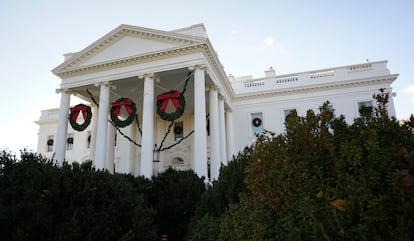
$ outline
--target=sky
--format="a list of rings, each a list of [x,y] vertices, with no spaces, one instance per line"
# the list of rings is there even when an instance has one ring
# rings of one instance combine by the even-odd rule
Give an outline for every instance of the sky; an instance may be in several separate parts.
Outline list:
[[[414,0],[349,0],[345,1],[323,0],[258,0],[254,1],[238,0],[177,0],[173,1],[111,0],[2,0],[0,4],[0,84],[1,88],[0,149],[6,149],[17,153],[22,149],[36,150],[38,127],[34,122],[40,118],[40,110],[59,107],[61,97],[54,91],[59,87],[60,79],[51,73],[52,69],[62,63],[64,53],[79,51],[121,24],[126,24],[169,31],[200,23],[204,24],[213,46],[217,52],[227,74],[238,76],[251,75],[255,77],[263,77],[265,68],[273,67],[278,75],[362,63],[372,61],[388,60],[388,67],[392,74],[400,74],[392,86],[396,96],[394,100],[398,119],[407,119],[414,110]]]

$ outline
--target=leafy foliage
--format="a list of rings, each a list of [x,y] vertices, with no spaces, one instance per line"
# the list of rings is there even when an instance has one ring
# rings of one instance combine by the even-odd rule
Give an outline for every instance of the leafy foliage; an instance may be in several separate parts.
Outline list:
[[[279,135],[267,132],[259,136],[249,157],[250,161],[245,170],[246,174],[244,181],[247,188],[240,196],[240,201],[229,205],[224,211],[218,208],[223,214],[211,220],[218,223],[217,227],[206,225],[207,228],[213,227],[218,232],[216,240],[411,240],[414,235],[414,197],[413,193],[414,181],[414,140],[413,129],[414,117],[401,124],[394,118],[389,118],[387,113],[388,95],[382,89],[379,94],[373,95],[379,105],[355,120],[352,125],[348,125],[343,116],[336,117],[328,102],[321,106],[318,113],[311,110],[302,118],[294,112],[288,116],[286,123],[286,132]],[[205,224],[209,219],[205,217],[198,222]],[[202,229],[197,229],[199,233],[206,232]],[[200,238],[193,240],[212,240]],[[200,237],[197,233],[192,237]]]
[[[91,163],[66,165],[58,169],[52,162],[33,153],[23,152],[20,161],[3,151],[0,159],[1,163],[0,186],[0,232],[3,240],[154,240],[156,236],[153,221],[154,211],[150,208],[145,206],[142,194],[126,180],[130,177],[123,175],[112,175],[106,172],[96,171],[92,168]]]
[[[240,153],[226,166],[221,167],[218,180],[213,182],[211,186],[209,186],[203,195],[200,203],[196,211],[196,214],[189,225],[191,229],[187,238],[187,239],[195,241],[209,241],[218,240],[221,219],[220,218],[224,212],[228,209],[230,205],[239,202],[241,193],[247,192],[246,185],[244,184],[245,174],[245,170],[251,159],[252,149],[246,147],[244,151]]]
[[[171,168],[169,168],[164,172],[153,178],[152,183],[153,181],[150,197],[150,202],[152,206],[157,212],[155,218],[155,222],[158,228],[158,232],[159,236],[164,235],[168,235],[168,240],[173,241],[182,241],[187,232],[187,226],[194,214],[196,209],[199,204],[202,195],[205,191],[205,185],[203,179],[199,178],[193,171],[177,171]]]

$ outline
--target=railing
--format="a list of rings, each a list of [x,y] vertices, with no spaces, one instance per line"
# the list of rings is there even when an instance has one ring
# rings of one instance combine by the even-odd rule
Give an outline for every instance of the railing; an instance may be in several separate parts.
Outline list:
[[[368,71],[372,70],[372,64],[368,63],[367,64],[363,64],[351,66],[347,67],[348,74],[349,73],[354,73],[359,72]]]
[[[244,81],[244,87],[247,88],[260,86],[264,86],[265,85],[264,80],[251,80],[247,81]]]
[[[298,77],[297,75],[293,75],[293,76],[284,77],[280,78],[276,78],[276,80],[274,82],[277,84],[286,83],[298,81]]]
[[[43,110],[41,111],[41,115],[39,121],[53,120],[57,120],[58,119],[59,109],[46,109],[48,110]]]
[[[310,71],[309,77],[310,75],[310,79],[325,78],[329,77],[333,77],[334,75],[334,70],[330,70],[328,71],[311,72]]]
[[[303,72],[266,78],[246,79],[246,76],[232,82],[232,85],[236,93],[249,93],[257,91],[269,91],[277,89],[279,90],[285,88],[299,88],[302,86],[317,85],[342,81],[367,78],[377,76],[390,75],[386,65],[388,61],[380,61],[376,62],[366,63],[360,64],[313,71]]]

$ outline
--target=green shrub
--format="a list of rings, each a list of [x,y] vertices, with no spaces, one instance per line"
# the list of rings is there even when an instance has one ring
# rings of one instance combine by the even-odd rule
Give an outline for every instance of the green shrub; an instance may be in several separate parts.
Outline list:
[[[107,172],[93,170],[91,163],[69,165],[65,163],[62,168],[57,168],[52,162],[38,155],[27,152],[23,152],[19,161],[4,150],[0,155],[0,232],[2,240],[139,240],[156,240],[156,233],[153,223],[154,211],[145,205],[143,196],[138,187],[137,180],[126,175],[112,175]]]

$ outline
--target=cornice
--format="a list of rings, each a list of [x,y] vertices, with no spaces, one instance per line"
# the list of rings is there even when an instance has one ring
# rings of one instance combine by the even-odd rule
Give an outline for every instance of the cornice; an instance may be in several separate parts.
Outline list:
[[[144,54],[132,56],[125,58],[104,62],[97,64],[78,67],[68,68],[60,72],[54,74],[62,78],[68,77],[90,73],[99,71],[112,69],[144,62],[147,62],[176,55],[178,56],[189,52],[193,52],[199,49],[205,49],[208,47],[204,44],[191,44],[191,45],[176,47],[178,48],[172,48],[167,50],[157,51],[148,54]]]
[[[359,86],[366,86],[371,85],[376,83],[379,84],[385,83],[390,84],[398,77],[398,73],[393,75],[390,75],[386,77],[382,77],[374,79],[368,79],[353,81],[355,80],[349,81],[345,81],[334,83],[336,82],[332,82],[325,84],[314,85],[304,86],[300,86],[292,88],[280,89],[258,92],[254,92],[246,94],[239,94],[234,96],[233,101],[237,101],[251,99],[259,97],[268,97],[284,95],[295,93],[300,94],[298,93],[312,92],[322,90],[329,90],[334,89],[340,87],[345,87],[347,88]]]

